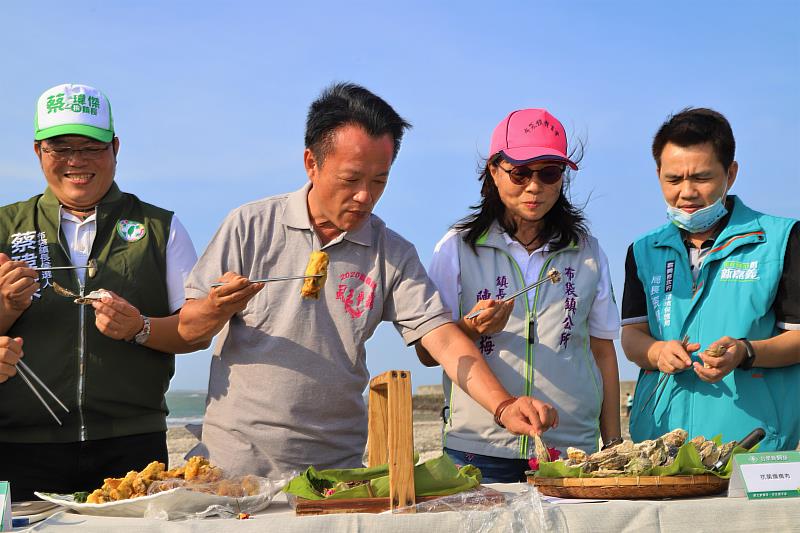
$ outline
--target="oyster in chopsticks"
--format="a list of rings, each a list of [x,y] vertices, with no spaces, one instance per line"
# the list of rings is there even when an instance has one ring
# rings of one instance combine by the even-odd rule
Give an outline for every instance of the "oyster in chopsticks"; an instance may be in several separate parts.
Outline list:
[[[93,291],[83,296],[80,295],[61,286],[57,283],[53,281],[52,286],[56,294],[74,299],[74,303],[81,305],[89,305],[94,301],[100,300],[104,297],[110,297],[111,295],[109,292],[103,289]]]
[[[549,278],[552,283],[555,284],[561,281],[561,273],[555,268],[550,268],[546,274],[546,277]]]

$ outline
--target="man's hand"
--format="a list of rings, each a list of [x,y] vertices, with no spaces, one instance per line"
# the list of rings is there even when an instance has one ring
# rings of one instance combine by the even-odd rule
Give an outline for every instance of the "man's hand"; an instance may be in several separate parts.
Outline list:
[[[101,300],[92,302],[96,317],[95,324],[98,330],[103,334],[113,339],[127,341],[133,338],[142,328],[144,324],[139,310],[122,297],[110,291],[106,290],[109,296],[104,296]]]
[[[33,294],[39,289],[38,274],[24,261],[11,261],[6,254],[0,253],[0,312],[12,314],[18,316],[30,306]]]
[[[247,278],[238,274],[231,272],[227,272],[217,281],[225,283],[223,285],[211,288],[207,298],[207,302],[212,314],[229,318],[236,313],[244,310],[249,302],[265,285],[264,283],[250,283]]]
[[[196,344],[209,341],[220,331],[233,315],[245,309],[249,301],[264,287],[264,283],[250,283],[247,278],[232,272],[226,272],[218,281],[225,283],[218,287],[212,287],[206,297],[199,299],[190,299],[186,301],[180,312],[180,321],[178,327],[178,333],[182,339],[191,344]]]
[[[22,338],[12,338],[4,336],[0,336],[0,384],[17,374],[16,365],[23,355],[22,346],[23,342]]]
[[[657,357],[657,366],[660,371],[664,373],[671,374],[683,371],[692,366],[691,354],[700,348],[700,343],[689,343],[685,344],[675,340],[661,342]]]
[[[693,363],[694,371],[701,380],[711,383],[717,382],[736,368],[745,359],[747,352],[744,343],[738,340],[728,336],[724,336],[710,345],[705,352],[700,353],[700,357],[704,364],[697,362]],[[717,356],[713,355],[714,351],[719,346],[728,348],[722,354]],[[707,369],[704,365],[708,365]]]
[[[503,330],[514,307],[514,299],[503,303],[499,300],[488,299],[479,301],[476,304],[467,315],[481,309],[483,311],[475,317],[470,319],[463,318],[460,325],[473,340],[477,340],[481,335],[490,335]]]
[[[525,396],[519,398],[503,410],[500,417],[502,423],[509,432],[519,435],[523,434],[531,436],[540,435],[547,430],[558,426],[558,413],[553,406],[531,397]]]

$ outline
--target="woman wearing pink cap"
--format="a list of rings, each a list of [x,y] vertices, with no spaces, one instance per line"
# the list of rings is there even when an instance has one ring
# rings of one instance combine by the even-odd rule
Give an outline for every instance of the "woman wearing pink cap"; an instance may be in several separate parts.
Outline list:
[[[610,280],[607,258],[595,238],[589,234],[582,211],[571,204],[568,197],[570,171],[579,169],[567,153],[567,135],[561,123],[544,109],[525,109],[511,112],[493,131],[488,160],[478,180],[482,183],[481,200],[475,211],[457,223],[436,245],[429,273],[461,329],[475,341],[492,369],[512,395],[530,395],[557,408],[560,423],[542,437],[548,446],[562,450],[573,445],[590,453],[598,450],[601,441],[609,446],[620,441],[618,369],[613,341],[618,335],[620,324]],[[473,464],[481,469],[486,483],[524,481],[532,438],[512,435],[445,376],[444,449],[457,464]],[[554,268],[561,274],[561,282],[544,284],[506,303],[500,299],[547,276]],[[420,359],[426,361],[426,353],[419,347]],[[479,309],[477,317],[466,318]]]

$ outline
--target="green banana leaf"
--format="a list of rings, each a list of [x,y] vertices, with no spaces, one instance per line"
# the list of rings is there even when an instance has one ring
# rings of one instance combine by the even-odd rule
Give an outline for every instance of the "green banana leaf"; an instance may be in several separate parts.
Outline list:
[[[292,479],[282,491],[311,500],[380,497],[389,497],[389,486],[388,465],[384,465],[368,468],[317,470],[310,466],[304,473]],[[480,470],[470,464],[458,469],[446,454],[414,466],[415,496],[450,495],[477,487],[481,480]],[[324,496],[325,489],[335,488],[338,483],[369,480],[369,483],[346,489],[337,490],[330,496]]]
[[[732,467],[733,456],[739,453],[744,453],[756,451],[759,445],[750,450],[745,449],[740,446],[735,447],[725,466],[719,471],[713,471],[704,466],[695,448],[690,442],[686,442],[680,447],[673,463],[668,466],[657,466],[645,471],[641,475],[661,476],[684,475],[697,475],[710,474],[725,479],[730,478]],[[584,473],[581,468],[567,466],[561,461],[539,463],[538,471],[533,472],[536,477],[551,478],[576,477],[593,477],[592,473]],[[722,443],[719,435],[711,439],[717,444]]]

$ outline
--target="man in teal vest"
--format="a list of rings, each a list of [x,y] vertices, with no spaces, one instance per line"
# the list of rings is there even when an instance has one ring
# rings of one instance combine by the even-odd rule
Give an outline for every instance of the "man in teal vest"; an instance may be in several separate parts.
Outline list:
[[[653,152],[670,222],[638,238],[629,248],[622,310],[623,324],[622,344],[628,358],[641,368],[631,418],[631,435],[634,440],[652,439],[674,428],[686,428],[690,437],[722,435],[723,441],[739,440],[757,426],[767,431],[761,450],[794,450],[800,439],[800,225],[796,220],[767,215],[748,208],[740,198],[729,194],[737,176],[738,164],[734,161],[735,143],[730,124],[721,114],[709,109],[689,108],[667,119],[654,138]],[[667,374],[664,392],[651,396],[663,374]]]
[[[155,460],[167,463],[165,393],[174,370],[174,354],[197,350],[177,335],[178,312],[184,302],[183,281],[197,259],[190,237],[171,212],[143,202],[133,195],[121,192],[114,181],[119,140],[115,135],[110,105],[102,92],[84,85],[63,84],[48,90],[38,99],[34,147],[48,185],[43,194],[0,208],[0,479],[10,480],[13,500],[33,499],[32,491],[59,492],[89,491],[102,485],[104,477],[120,477]],[[63,408],[38,386],[42,399],[38,399],[32,385],[38,376],[63,404]],[[75,296],[96,295],[89,305],[78,305]]]

